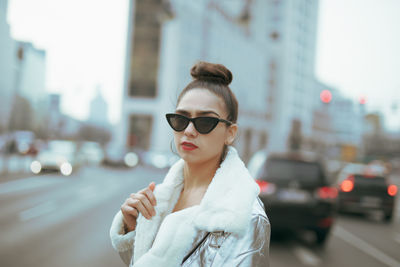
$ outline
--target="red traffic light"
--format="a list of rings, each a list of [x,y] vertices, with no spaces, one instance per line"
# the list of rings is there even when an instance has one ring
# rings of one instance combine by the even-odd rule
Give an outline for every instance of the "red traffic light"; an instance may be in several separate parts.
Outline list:
[[[365,96],[361,96],[359,99],[359,103],[363,105],[366,104],[367,100]]]
[[[320,94],[320,98],[323,103],[330,103],[332,99],[332,95],[330,91],[328,90],[323,90]]]

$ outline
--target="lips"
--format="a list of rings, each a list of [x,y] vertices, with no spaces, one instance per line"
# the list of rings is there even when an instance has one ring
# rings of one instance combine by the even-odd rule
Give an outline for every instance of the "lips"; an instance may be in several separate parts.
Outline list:
[[[192,143],[188,142],[182,142],[181,145],[184,150],[193,150],[198,148],[197,146]]]

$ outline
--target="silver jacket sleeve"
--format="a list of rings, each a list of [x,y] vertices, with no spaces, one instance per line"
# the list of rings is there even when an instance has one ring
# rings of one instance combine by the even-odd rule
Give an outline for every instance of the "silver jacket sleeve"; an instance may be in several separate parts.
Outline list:
[[[229,267],[240,266],[269,267],[270,224],[261,202],[258,198],[253,208],[251,225],[245,235],[240,238],[229,233],[220,232],[206,233],[200,233],[192,251],[185,259],[182,266],[201,267],[211,266],[216,267],[224,266]]]

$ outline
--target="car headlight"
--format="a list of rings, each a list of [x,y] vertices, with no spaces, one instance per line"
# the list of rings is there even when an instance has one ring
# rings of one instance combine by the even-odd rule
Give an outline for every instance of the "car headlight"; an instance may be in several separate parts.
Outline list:
[[[139,160],[137,155],[135,153],[131,152],[130,152],[126,154],[124,158],[124,163],[129,167],[133,167],[137,165]]]
[[[38,161],[36,160],[32,162],[30,166],[31,171],[35,174],[41,173],[40,172],[42,168],[41,163]]]
[[[61,174],[65,176],[69,176],[71,174],[73,169],[71,164],[69,162],[65,162],[61,164],[60,168]]]
[[[168,160],[166,156],[158,154],[152,157],[151,162],[153,166],[160,169],[168,167]]]

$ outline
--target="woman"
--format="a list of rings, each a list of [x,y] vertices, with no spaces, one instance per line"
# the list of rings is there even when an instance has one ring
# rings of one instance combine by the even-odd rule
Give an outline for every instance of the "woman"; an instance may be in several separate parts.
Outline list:
[[[235,150],[231,145],[235,138],[237,131],[238,104],[236,98],[228,86],[232,80],[232,73],[222,65],[200,62],[190,69],[193,79],[179,95],[175,113],[166,114],[167,121],[174,131],[175,145],[181,159],[171,167],[162,184],[156,186],[153,182],[146,188],[130,196],[123,204],[114,219],[110,231],[112,245],[120,254],[125,263],[130,266],[162,267],[177,266],[269,266],[269,250],[270,224],[258,197],[259,189]]]

